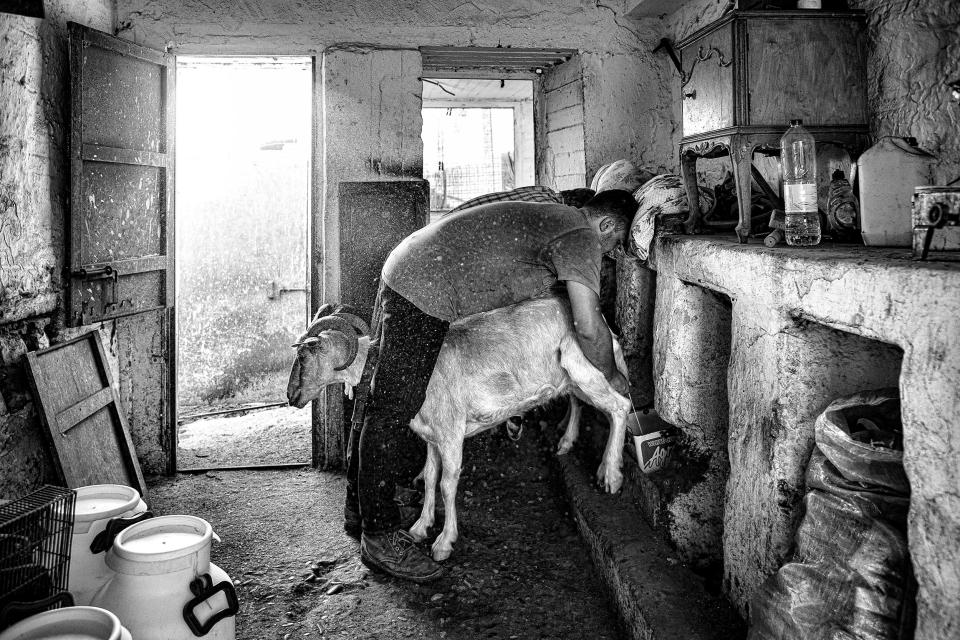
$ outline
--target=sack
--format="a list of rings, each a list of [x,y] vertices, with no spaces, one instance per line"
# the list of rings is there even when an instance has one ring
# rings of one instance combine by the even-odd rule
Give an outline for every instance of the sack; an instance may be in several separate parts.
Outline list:
[[[639,168],[627,159],[621,159],[605,165],[598,170],[593,179],[590,188],[596,192],[618,189],[632,192],[653,177],[653,173]]]
[[[689,210],[686,191],[681,176],[673,174],[661,174],[647,181],[634,192],[634,197],[638,204],[638,208],[631,225],[628,242],[628,251],[641,260],[647,260],[649,253],[649,249],[658,226],[658,220],[662,222],[668,220],[679,222],[686,219]],[[710,213],[715,203],[713,192],[699,186],[700,202],[700,209],[703,214]]]
[[[817,418],[815,429],[816,446],[807,469],[806,512],[797,533],[793,559],[762,585],[754,599],[749,640],[903,640],[912,636],[914,591],[906,535],[906,519],[909,502],[909,485],[902,464],[902,429],[900,421],[900,404],[895,389],[855,394],[835,401]]]

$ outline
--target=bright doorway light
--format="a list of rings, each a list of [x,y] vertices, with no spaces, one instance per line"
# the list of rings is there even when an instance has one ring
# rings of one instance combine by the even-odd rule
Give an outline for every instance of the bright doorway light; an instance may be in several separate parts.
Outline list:
[[[177,392],[180,433],[177,467],[216,467],[309,462],[311,452],[309,411],[295,412],[286,405],[285,386],[294,351],[290,347],[306,325],[308,292],[307,241],[310,204],[310,174],[312,115],[312,59],[303,57],[177,58],[176,184]],[[256,433],[254,421],[241,422],[237,415],[255,409],[270,408],[269,437]],[[249,444],[228,450],[236,457],[224,459],[222,442],[236,437]],[[214,446],[199,443],[204,432]]]

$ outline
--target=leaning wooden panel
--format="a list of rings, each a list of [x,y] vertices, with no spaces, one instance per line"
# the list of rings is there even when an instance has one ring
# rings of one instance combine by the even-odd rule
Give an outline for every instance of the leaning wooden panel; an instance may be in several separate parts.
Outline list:
[[[27,353],[26,361],[28,376],[43,423],[53,461],[62,481],[71,488],[95,484],[121,484],[134,487],[144,496],[146,488],[130,436],[126,417],[120,406],[118,393],[113,385],[99,333],[91,331],[76,338],[43,350]]]

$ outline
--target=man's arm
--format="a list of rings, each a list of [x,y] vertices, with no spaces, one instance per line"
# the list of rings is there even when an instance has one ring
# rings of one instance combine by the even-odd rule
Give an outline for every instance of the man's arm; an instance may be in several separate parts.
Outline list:
[[[599,296],[588,287],[577,281],[567,280],[566,285],[571,305],[575,331],[581,349],[589,361],[599,370],[618,393],[625,396],[629,390],[627,379],[617,370],[613,353],[611,334],[601,313]]]

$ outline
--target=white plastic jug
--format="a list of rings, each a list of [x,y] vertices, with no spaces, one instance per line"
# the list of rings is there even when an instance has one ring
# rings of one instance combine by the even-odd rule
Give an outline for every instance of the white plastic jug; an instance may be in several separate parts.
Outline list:
[[[89,605],[94,594],[114,574],[105,564],[106,552],[117,532],[141,519],[148,517],[147,507],[137,490],[128,486],[113,484],[83,486],[76,490],[73,533],[72,537],[68,589],[72,594],[76,605]]]
[[[865,244],[869,246],[912,246],[912,198],[915,186],[933,184],[933,164],[935,157],[917,147],[914,139],[894,137],[883,137],[873,146],[861,155],[858,161],[860,209],[861,215],[861,234]]]
[[[94,596],[94,604],[114,612],[136,640],[192,640],[198,636],[215,640],[235,640],[235,616],[238,604],[233,584],[228,575],[210,561],[211,542],[216,537],[209,523],[199,517],[184,515],[172,515],[152,518],[133,525],[118,534],[107,556],[106,565],[116,573]]]
[[[120,622],[117,616],[110,612],[101,608],[85,606],[74,606],[48,611],[31,616],[17,623],[0,633],[0,640],[131,640],[131,634]]]

